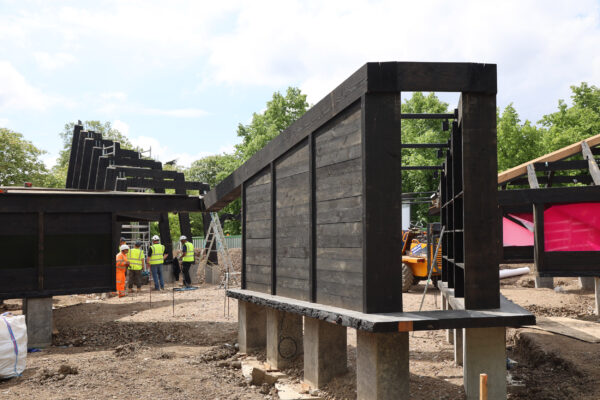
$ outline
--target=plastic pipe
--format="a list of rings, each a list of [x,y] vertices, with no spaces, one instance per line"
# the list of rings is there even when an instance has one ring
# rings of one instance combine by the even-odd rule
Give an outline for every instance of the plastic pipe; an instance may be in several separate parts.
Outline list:
[[[502,279],[515,276],[524,275],[530,273],[530,268],[528,267],[524,267],[520,268],[499,270],[499,278]]]

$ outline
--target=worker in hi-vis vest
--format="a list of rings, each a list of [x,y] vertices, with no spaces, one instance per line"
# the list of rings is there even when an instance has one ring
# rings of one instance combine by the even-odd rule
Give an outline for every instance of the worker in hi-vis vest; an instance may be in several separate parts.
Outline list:
[[[129,279],[128,288],[131,293],[133,286],[135,284],[139,293],[141,291],[142,281],[142,271],[145,258],[143,249],[141,249],[142,243],[141,241],[136,241],[134,248],[130,250],[128,259],[129,263]]]
[[[165,246],[160,243],[160,238],[157,234],[152,237],[152,244],[149,248],[148,253],[148,258],[147,265],[149,264],[151,269],[155,290],[164,290],[163,267],[163,263],[167,256],[165,253]]]
[[[180,239],[182,246],[182,252],[181,256],[183,276],[183,286],[187,287],[191,287],[191,280],[189,272],[190,268],[194,261],[194,248],[193,243],[189,242],[186,236],[182,235]]]
[[[125,288],[126,274],[127,269],[129,266],[128,258],[129,246],[126,244],[122,244],[120,247],[120,252],[116,256],[116,288],[118,296],[122,297],[126,296]]]

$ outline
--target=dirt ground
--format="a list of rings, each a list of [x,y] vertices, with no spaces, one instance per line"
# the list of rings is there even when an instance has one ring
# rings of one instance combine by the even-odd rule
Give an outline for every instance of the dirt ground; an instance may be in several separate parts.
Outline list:
[[[250,386],[242,376],[235,348],[237,333],[237,303],[230,299],[228,316],[223,291],[209,285],[201,285],[197,291],[175,292],[175,305],[173,309],[173,291],[151,292],[145,285],[143,293],[119,299],[93,295],[59,296],[54,298],[55,334],[53,346],[40,352],[28,354],[27,368],[21,377],[0,382],[0,399],[212,399],[277,399],[274,389]],[[509,399],[600,399],[600,369],[596,367],[600,358],[600,346],[534,329],[509,329],[507,333],[508,357],[517,362],[510,369]],[[446,331],[427,331],[410,335],[411,399],[459,399],[465,397],[462,385],[462,368],[454,365],[452,346],[445,341]],[[560,291],[531,288],[532,275],[502,280],[502,292],[509,298],[540,316],[564,316],[592,321],[599,320],[593,313],[593,293],[580,291],[575,279],[555,279]],[[348,329],[349,372],[331,382],[320,394],[329,399],[355,399],[356,332]],[[424,285],[417,285],[404,296],[405,310],[418,310]],[[429,290],[423,309],[440,309],[440,296],[436,290]],[[20,313],[20,300],[8,300],[4,306],[16,314]],[[302,366],[300,361],[286,373],[301,380]]]

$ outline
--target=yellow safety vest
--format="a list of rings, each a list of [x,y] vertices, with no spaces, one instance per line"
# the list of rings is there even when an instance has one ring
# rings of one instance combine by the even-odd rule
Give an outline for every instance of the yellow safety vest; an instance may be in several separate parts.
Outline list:
[[[163,257],[165,250],[165,246],[161,244],[153,244],[151,247],[152,251],[152,254],[149,260],[150,265],[154,265],[163,264]]]
[[[186,243],[185,241],[186,250],[186,254],[182,259],[183,262],[194,262],[194,247],[192,243],[188,241]]]
[[[130,263],[129,269],[134,270],[141,270],[143,267],[144,251],[140,248],[132,248],[129,253],[129,258],[128,256],[129,265]]]

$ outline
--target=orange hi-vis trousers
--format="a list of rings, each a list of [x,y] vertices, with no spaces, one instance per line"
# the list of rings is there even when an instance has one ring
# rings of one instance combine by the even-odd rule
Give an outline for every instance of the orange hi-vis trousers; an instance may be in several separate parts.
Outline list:
[[[120,298],[126,295],[126,291],[125,287],[127,266],[127,257],[124,253],[119,253],[116,258],[116,289]]]

